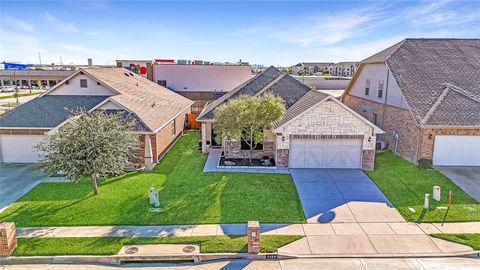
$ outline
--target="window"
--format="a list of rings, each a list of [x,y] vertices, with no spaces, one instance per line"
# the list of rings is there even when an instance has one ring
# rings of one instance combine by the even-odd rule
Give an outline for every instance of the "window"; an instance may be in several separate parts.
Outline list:
[[[167,85],[167,81],[165,80],[157,80],[157,84],[162,85],[160,86],[166,87]]]
[[[375,113],[373,113],[373,124],[376,125],[377,125],[378,117],[379,116]]]
[[[175,120],[177,119],[174,119],[171,123],[172,126],[171,127],[172,135],[175,135],[176,133],[176,122]]]
[[[80,87],[83,88],[87,88],[87,80],[85,79],[80,79]]]
[[[383,96],[384,81],[382,80],[380,80],[378,86],[378,98],[382,98]]]
[[[250,150],[250,147],[248,143],[247,145],[247,141],[243,139],[243,135],[242,137],[241,142],[241,150]],[[257,143],[255,147],[252,149],[257,150],[263,150],[263,144],[259,143]],[[255,141],[252,142],[255,144]]]
[[[366,79],[365,90],[365,95],[369,96],[367,95],[369,95],[370,85],[370,79]]]

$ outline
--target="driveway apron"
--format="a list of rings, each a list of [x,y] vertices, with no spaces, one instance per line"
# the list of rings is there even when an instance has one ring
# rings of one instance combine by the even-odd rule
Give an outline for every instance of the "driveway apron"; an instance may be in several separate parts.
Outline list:
[[[405,221],[377,186],[363,171],[350,169],[291,169],[291,174],[296,186],[308,223],[351,222],[388,222]]]
[[[0,163],[0,211],[1,211],[14,202],[20,198],[38,184],[46,176],[38,170],[36,164],[20,164],[4,163]]]

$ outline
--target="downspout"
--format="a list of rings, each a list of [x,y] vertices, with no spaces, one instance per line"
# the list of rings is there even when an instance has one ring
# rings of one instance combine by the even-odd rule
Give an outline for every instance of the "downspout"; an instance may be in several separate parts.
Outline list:
[[[153,162],[153,156],[151,142],[149,134],[145,134],[145,150],[144,157],[145,167],[147,171],[151,171],[153,168],[154,167]]]
[[[388,95],[389,76],[389,69],[387,65],[387,74],[385,90],[385,100],[383,104],[382,119],[382,127],[381,127],[384,131],[384,125],[385,111]]]

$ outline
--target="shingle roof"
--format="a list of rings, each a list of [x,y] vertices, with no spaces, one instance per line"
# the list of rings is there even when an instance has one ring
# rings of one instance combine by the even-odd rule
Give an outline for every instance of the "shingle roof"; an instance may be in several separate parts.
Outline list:
[[[139,75],[133,73],[123,68],[90,68],[81,70],[90,75],[98,80],[104,85],[111,88],[119,93],[108,98],[117,102],[135,114],[145,125],[150,131],[155,131],[162,127],[194,103],[192,101],[157,84]]]
[[[407,39],[361,62],[368,63],[379,60],[386,63],[390,69],[409,107],[418,123],[422,125],[475,126],[480,126],[480,39]],[[399,69],[405,72],[394,72]]]
[[[0,127],[5,128],[14,128],[18,127],[27,128],[54,128],[66,120],[70,116],[72,111],[75,111],[81,108],[88,110],[92,108],[107,98],[107,96],[87,96],[65,95],[46,95],[34,99],[6,113],[0,117]]]
[[[197,119],[197,121],[208,120],[212,120],[214,115],[214,109],[219,105],[224,104],[230,100],[243,95],[247,95],[252,96],[267,92],[270,92],[279,96],[285,101],[287,109],[300,99],[305,94],[310,91],[309,87],[301,83],[290,76],[282,73],[274,67],[272,66],[264,71],[228,93],[222,97],[216,100],[207,106]]]
[[[324,99],[330,95],[315,91],[309,91],[303,95],[298,101],[288,108],[281,120],[274,124],[274,128],[280,127],[308,109]]]

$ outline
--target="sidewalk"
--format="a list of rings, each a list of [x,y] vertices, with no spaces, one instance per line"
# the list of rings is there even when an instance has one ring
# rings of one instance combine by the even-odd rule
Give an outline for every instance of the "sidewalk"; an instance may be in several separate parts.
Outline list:
[[[342,257],[349,256],[371,257],[400,256],[447,256],[469,254],[473,252],[472,248],[462,245],[435,238],[429,236],[430,233],[480,233],[480,222],[452,223],[441,224],[437,223],[427,223],[419,224],[404,222],[380,223],[353,223],[303,224],[261,224],[261,235],[301,235],[305,237],[279,248],[278,253],[285,256],[325,257],[338,256]],[[247,224],[209,224],[207,225],[179,225],[157,226],[90,226],[68,227],[17,227],[17,234],[18,238],[49,237],[156,237],[246,235]]]
[[[480,222],[448,223],[443,224],[437,223],[423,223],[419,224],[404,222],[380,223],[358,223],[353,223],[304,224],[261,224],[261,233],[264,235],[287,235],[320,236],[363,235],[424,235],[434,233],[480,233]],[[204,225],[178,225],[156,226],[83,226],[61,227],[17,227],[17,235],[19,238],[42,237],[157,237],[180,236],[203,236],[226,235],[246,235],[247,224],[206,224]]]

